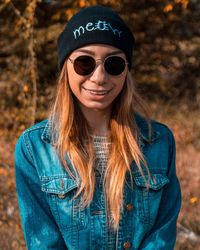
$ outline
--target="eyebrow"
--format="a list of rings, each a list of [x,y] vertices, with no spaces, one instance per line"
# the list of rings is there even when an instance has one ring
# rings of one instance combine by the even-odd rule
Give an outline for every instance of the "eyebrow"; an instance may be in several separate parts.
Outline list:
[[[94,56],[95,54],[93,51],[85,49],[77,49],[76,52],[80,52],[87,53]],[[113,51],[109,53],[107,53],[108,56],[112,55],[123,54],[123,52],[119,50],[115,50],[117,51]]]

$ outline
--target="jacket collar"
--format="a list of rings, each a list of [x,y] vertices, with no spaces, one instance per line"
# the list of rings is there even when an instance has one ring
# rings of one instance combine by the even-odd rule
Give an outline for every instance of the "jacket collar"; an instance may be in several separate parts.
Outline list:
[[[140,137],[143,141],[147,143],[151,143],[156,140],[161,136],[159,131],[156,131],[153,125],[154,123],[151,119],[148,124],[147,120],[143,118],[143,117],[138,114],[135,114],[134,116],[138,129],[139,129]],[[149,123],[151,127],[151,132],[149,132]]]
[[[139,130],[140,136],[140,137],[144,143],[151,143],[156,140],[160,137],[160,132],[155,130],[153,125],[153,121],[150,121],[151,129],[151,135],[149,132],[148,124],[146,120],[144,118],[137,114],[135,114],[134,117]],[[46,142],[49,143],[51,143],[51,131],[52,125],[51,120],[47,120],[45,127],[41,136],[41,139]]]
[[[50,119],[48,119],[45,126],[41,136],[41,138],[44,142],[51,143],[51,130],[52,124]]]

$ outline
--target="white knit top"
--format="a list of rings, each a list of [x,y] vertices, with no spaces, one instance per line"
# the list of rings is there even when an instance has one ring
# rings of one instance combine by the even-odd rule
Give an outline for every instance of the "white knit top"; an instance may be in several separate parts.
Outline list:
[[[103,136],[98,136],[94,135],[96,136],[92,136],[94,149],[95,153],[95,162],[94,166],[96,171],[96,174],[99,175],[103,176],[104,173],[107,165],[108,159],[109,149],[110,151],[111,145],[111,141],[109,137]]]

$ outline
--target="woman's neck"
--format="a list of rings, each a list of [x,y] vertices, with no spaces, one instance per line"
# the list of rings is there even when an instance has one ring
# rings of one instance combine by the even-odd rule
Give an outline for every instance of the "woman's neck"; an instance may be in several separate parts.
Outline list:
[[[109,124],[111,109],[103,110],[90,109],[83,107],[81,107],[81,110],[88,123],[92,130],[92,134],[94,135],[107,136],[109,135]]]

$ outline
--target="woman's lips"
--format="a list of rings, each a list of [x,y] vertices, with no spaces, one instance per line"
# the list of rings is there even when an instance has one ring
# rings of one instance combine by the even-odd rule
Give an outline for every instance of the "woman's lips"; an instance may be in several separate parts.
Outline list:
[[[88,89],[84,87],[82,87],[82,88],[91,94],[96,95],[104,95],[108,94],[111,90],[102,90]]]

